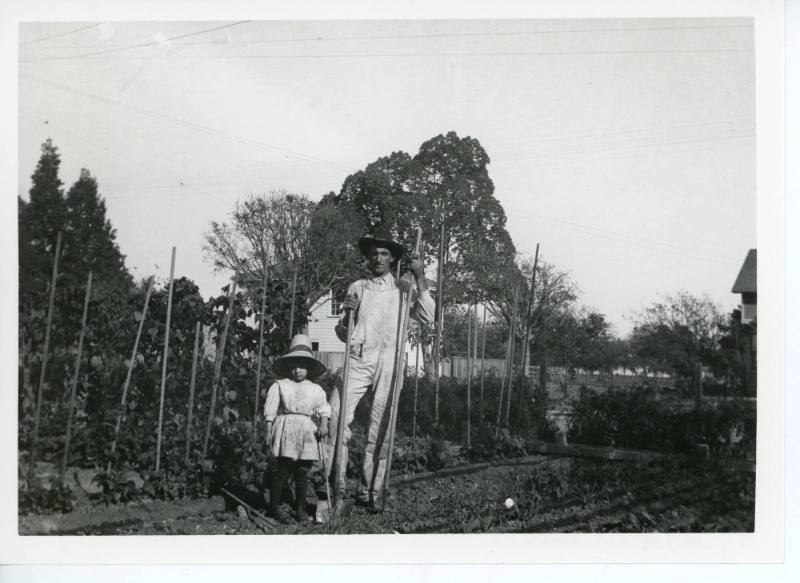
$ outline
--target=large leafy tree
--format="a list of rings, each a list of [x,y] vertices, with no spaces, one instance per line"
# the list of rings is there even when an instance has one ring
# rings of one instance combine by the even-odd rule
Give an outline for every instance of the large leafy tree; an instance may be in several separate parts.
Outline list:
[[[338,204],[352,205],[364,219],[368,231],[380,227],[390,230],[409,250],[413,247],[418,226],[423,230],[423,252],[428,263],[445,264],[443,278],[445,303],[449,305],[486,300],[486,284],[496,279],[501,270],[513,264],[515,249],[505,228],[505,213],[494,195],[494,186],[488,174],[489,157],[477,139],[469,137],[461,138],[454,131],[424,141],[415,157],[403,152],[394,152],[371,163],[346,179],[336,200]],[[440,236],[444,225],[444,254],[440,257]]]
[[[252,196],[237,205],[227,222],[212,222],[210,231],[205,234],[205,249],[207,257],[217,270],[237,271],[250,290],[261,289],[264,270],[268,269],[270,280],[284,284],[271,290],[281,293],[287,303],[291,302],[291,281],[296,273],[297,279],[297,294],[295,322],[305,321],[309,309],[330,290],[339,295],[360,271],[360,258],[355,244],[364,231],[362,218],[348,205],[336,205],[333,196],[327,196],[319,203],[312,202],[306,196],[291,194],[284,191],[273,191],[269,194]]]
[[[723,319],[716,305],[707,297],[696,297],[683,290],[673,295],[666,295],[636,315],[636,324],[632,333],[631,342],[638,356],[654,368],[667,370],[683,379],[690,388],[698,405],[702,394],[702,366],[713,366],[718,356],[720,331]]]

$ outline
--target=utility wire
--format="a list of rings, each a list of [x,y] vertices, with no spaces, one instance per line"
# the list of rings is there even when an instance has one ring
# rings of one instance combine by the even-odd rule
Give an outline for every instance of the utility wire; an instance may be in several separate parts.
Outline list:
[[[43,37],[27,41],[19,44],[21,46],[25,46],[43,41],[61,37],[74,34],[80,32],[99,26],[99,22],[91,25],[86,26],[66,32],[61,33]]]
[[[237,45],[319,42],[365,41],[380,40],[402,40],[436,38],[443,38],[515,36],[533,36],[558,34],[615,32],[619,33],[653,31],[677,31],[723,29],[752,28],[752,24],[739,24],[735,25],[683,26],[614,28],[574,29],[531,31],[468,32],[450,33],[435,33],[388,35],[375,35],[332,37],[317,36],[311,37],[243,40],[228,40],[223,44],[230,45]],[[184,43],[175,43],[179,45],[197,45],[218,44],[213,41],[193,41]],[[64,48],[93,48],[89,45],[63,45],[59,47],[45,47],[49,49]]]
[[[591,226],[512,207],[505,207],[507,213],[522,219],[529,218],[534,218],[557,227],[565,228],[608,239],[669,252],[673,252],[684,255],[693,256],[700,258],[733,261],[738,261],[740,258],[703,251],[661,242],[657,242],[638,238],[620,232]]]
[[[668,55],[726,53],[753,53],[753,49],[733,49],[716,48],[712,49],[654,49],[630,50],[574,51],[541,51],[519,52],[439,52],[417,53],[361,53],[315,54],[304,55],[298,54],[268,55],[202,55],[150,56],[97,57],[91,60],[120,60],[125,59],[136,60],[157,58],[167,60],[260,59],[333,59],[356,58],[414,58],[437,57],[504,57],[527,56],[589,56],[661,54]],[[20,63],[31,63],[62,60],[72,60],[101,54],[101,52],[72,56],[46,57],[20,60]],[[125,50],[137,47],[129,47]]]
[[[85,92],[68,86],[55,83],[26,74],[20,74],[20,77],[95,101],[131,110],[146,116],[167,121],[174,124],[218,137],[222,137],[242,144],[256,147],[332,168],[349,172],[351,167],[301,153],[271,145],[221,130],[216,129],[197,123],[175,117],[90,93]]]
[[[166,42],[170,42],[179,39],[208,33],[240,25],[252,21],[248,20],[244,20],[211,28],[205,29],[171,37],[165,39],[119,47],[71,56],[52,57],[45,59],[23,60],[20,62],[30,62],[38,60],[60,60],[84,58],[93,56],[126,51],[141,48],[160,45]]]

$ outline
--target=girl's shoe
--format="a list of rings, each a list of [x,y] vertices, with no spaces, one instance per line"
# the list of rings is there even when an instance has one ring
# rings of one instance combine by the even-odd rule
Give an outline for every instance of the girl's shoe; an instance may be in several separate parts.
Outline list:
[[[304,505],[299,507],[298,507],[295,513],[297,521],[302,524],[307,523],[310,519],[305,509]]]
[[[292,519],[289,513],[286,509],[282,507],[273,508],[272,512],[272,516],[276,519],[282,524],[287,525],[292,523]]]

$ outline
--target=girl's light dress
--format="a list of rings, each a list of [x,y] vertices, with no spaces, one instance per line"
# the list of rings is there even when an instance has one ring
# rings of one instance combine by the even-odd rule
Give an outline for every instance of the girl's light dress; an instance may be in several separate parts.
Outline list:
[[[316,434],[317,426],[312,417],[330,417],[331,409],[323,389],[318,385],[308,380],[304,380],[298,383],[288,379],[280,379],[270,387],[264,408],[264,414],[267,421],[273,421],[271,448],[275,456],[289,458],[295,460],[319,460],[318,445]]]

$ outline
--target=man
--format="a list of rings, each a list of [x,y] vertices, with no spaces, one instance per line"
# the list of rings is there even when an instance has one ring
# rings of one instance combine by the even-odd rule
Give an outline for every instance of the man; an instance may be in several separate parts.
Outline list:
[[[356,502],[374,509],[377,505],[384,479],[388,449],[389,406],[395,374],[398,331],[401,315],[401,299],[412,284],[406,279],[396,279],[392,271],[392,263],[403,256],[403,248],[383,232],[359,240],[359,248],[366,259],[368,277],[352,283],[342,306],[345,314],[336,327],[337,336],[344,342],[351,341],[345,424],[343,436],[342,464],[337,478],[340,492],[345,493],[346,464],[348,459],[347,444],[351,435],[350,428],[358,402],[371,386],[372,400],[363,465]],[[435,304],[428,290],[420,257],[415,255],[407,266],[416,281],[416,290],[412,289],[411,317],[422,323],[431,323],[434,318]],[[330,432],[333,444],[338,431],[340,392],[334,390],[331,400],[332,411]],[[354,322],[351,338],[347,338],[346,314],[348,310],[354,310]],[[403,347],[406,339],[399,339]]]

